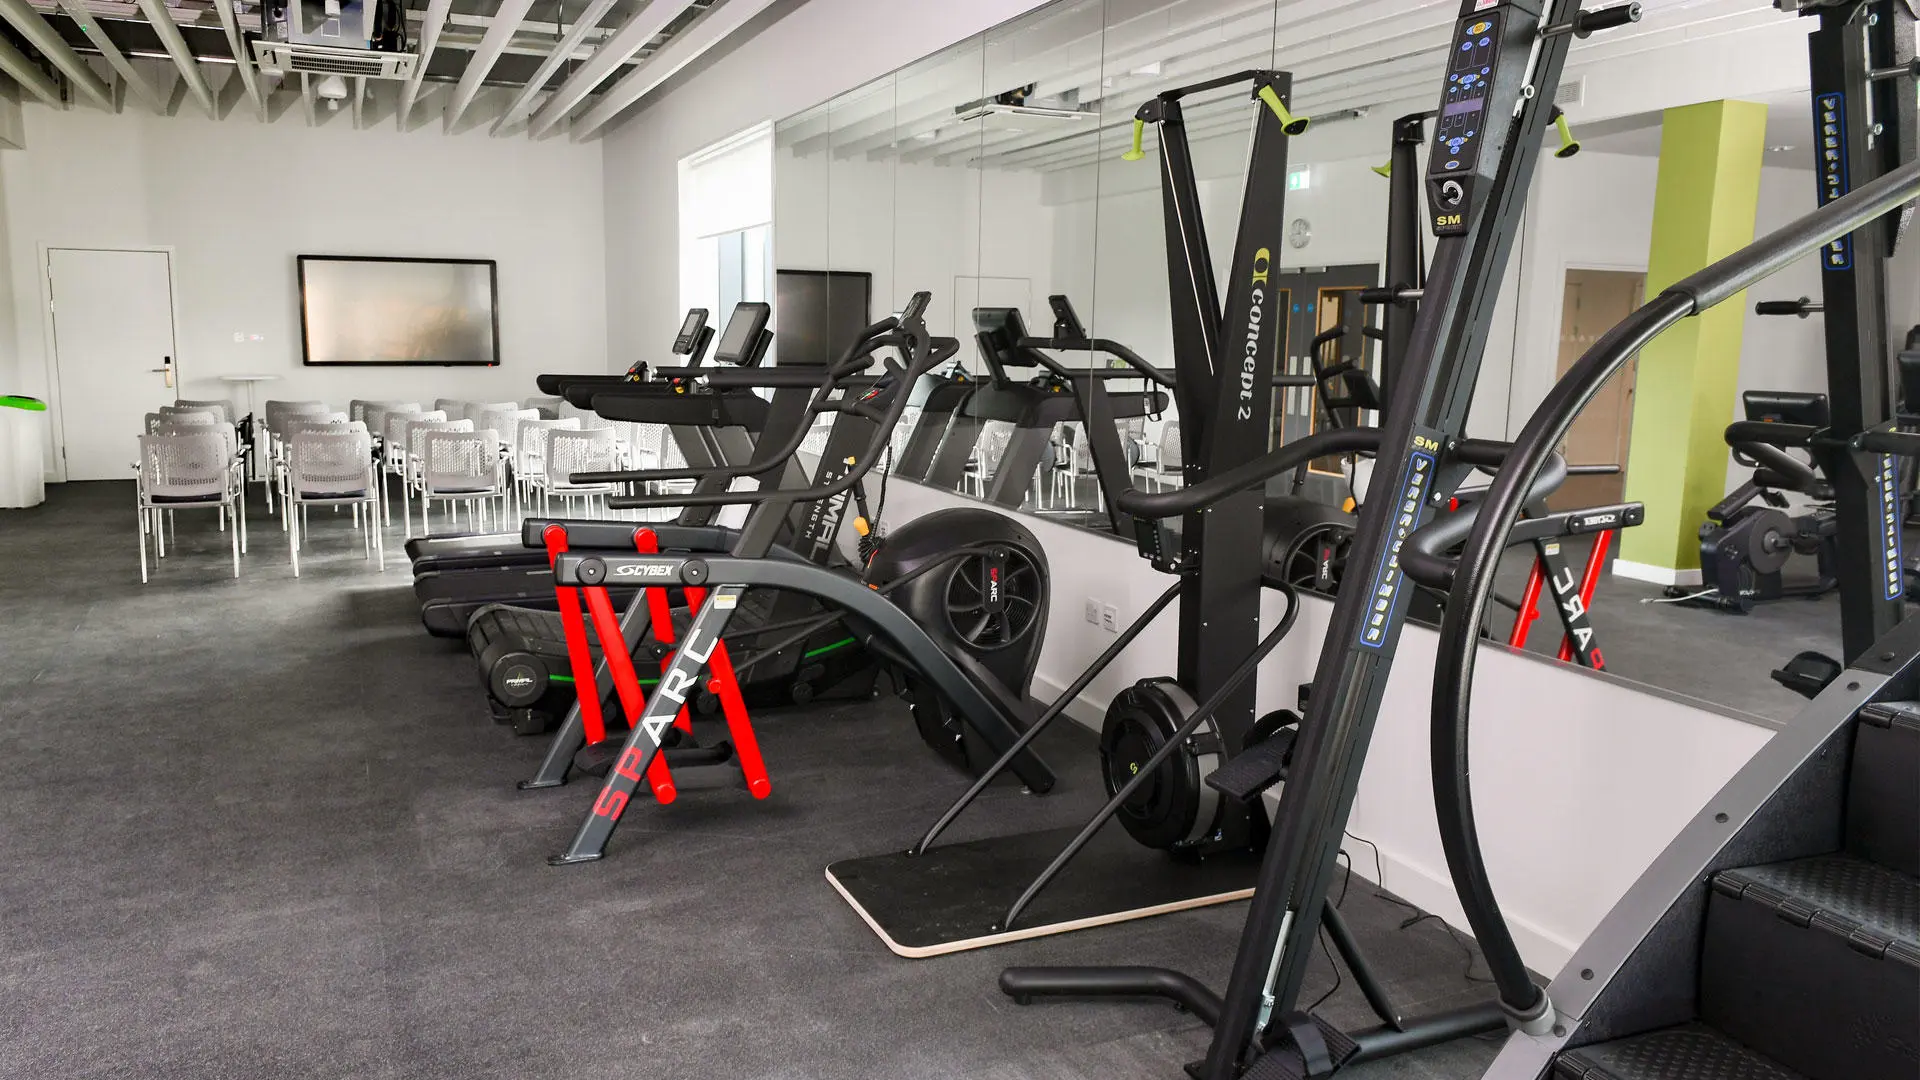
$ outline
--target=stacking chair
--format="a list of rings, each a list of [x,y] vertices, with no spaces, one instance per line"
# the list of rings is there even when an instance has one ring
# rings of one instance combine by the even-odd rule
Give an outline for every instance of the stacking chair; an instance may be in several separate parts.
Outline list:
[[[377,449],[384,435],[386,417],[393,412],[420,412],[421,408],[420,404],[395,401],[370,401],[365,403],[365,411],[361,419],[365,422]]]
[[[566,403],[561,397],[537,396],[525,399],[522,403],[523,407],[538,410],[542,419],[561,419],[561,409]]]
[[[271,400],[265,403],[263,412],[266,441],[263,467],[266,475],[262,477],[266,490],[268,511],[274,510],[274,490],[278,480],[276,469],[281,457],[280,432],[285,421],[294,417],[311,418],[329,415],[334,411],[326,403],[318,401],[281,401]],[[254,453],[261,453],[257,446]]]
[[[504,503],[506,496],[503,462],[499,455],[497,437],[492,430],[470,431],[422,430],[421,476],[423,535],[431,535],[431,505],[436,500],[448,503],[454,525],[458,526],[457,505],[465,502],[475,531],[483,531],[489,504],[496,500]]]
[[[535,491],[544,487],[547,475],[546,458],[548,439],[552,432],[559,430],[579,431],[582,427],[578,418],[571,417],[563,419],[524,419],[518,424],[514,454],[512,462],[518,502],[521,507],[528,506]]]
[[[310,535],[310,520],[305,510],[312,505],[352,506],[355,524],[362,530],[364,548],[383,571],[384,549],[370,436],[362,422],[350,422],[328,430],[315,424],[288,431],[288,483],[284,502],[290,511],[289,548],[291,561],[296,578],[300,573],[299,555],[304,536]]]
[[[424,440],[429,433],[440,431],[472,433],[473,427],[471,420],[429,419],[416,419],[405,424],[405,453],[402,478],[403,510],[403,524],[409,534],[411,530],[410,507],[413,493],[424,488]],[[422,415],[430,417],[437,415],[437,411]]]
[[[449,420],[467,419],[466,410],[469,403],[461,400],[453,399],[435,399],[433,411],[444,412]]]
[[[158,411],[163,423],[171,423],[178,426],[218,426],[221,422],[219,414],[215,410],[174,405],[161,405]]]
[[[613,484],[575,484],[571,477],[578,473],[613,471],[621,467],[616,433],[610,428],[596,428],[580,431],[555,430],[548,432],[545,464],[546,473],[542,487],[542,514],[550,514],[550,499],[557,496],[564,499],[565,513],[572,515],[572,500],[579,498],[590,510],[594,497],[604,498],[617,492]]]
[[[1180,435],[1181,429],[1178,421],[1169,421],[1164,426],[1157,446],[1156,461],[1151,465],[1142,467],[1135,471],[1151,482],[1155,489],[1170,482],[1173,487],[1182,484],[1183,460]]]
[[[223,525],[230,514],[236,525],[230,532],[233,576],[239,577],[240,557],[245,541],[245,516],[239,512],[244,476],[238,469],[239,458],[218,425],[203,431],[142,435],[136,487],[142,583],[148,582],[147,536],[154,536],[157,556],[165,557],[166,528],[175,511],[186,509],[216,509]]]
[[[365,421],[365,410],[369,402],[362,399],[350,399],[348,413],[350,421]]]
[[[364,423],[347,420],[345,413],[303,414],[281,417],[277,434],[281,452],[271,463],[274,479],[274,489],[283,500],[280,509],[283,531],[288,531],[293,509],[287,501],[291,483],[288,457],[292,438],[297,435],[315,432],[336,433],[353,428],[366,431]]]
[[[967,492],[979,497],[984,497],[987,486],[996,473],[1011,441],[1012,427],[1010,423],[990,420],[982,429],[973,457],[966,463],[963,473],[963,484]]]
[[[237,423],[238,418],[232,402],[224,399],[208,400],[182,400],[174,402],[175,409],[190,409],[216,412],[221,423],[230,424]]]
[[[406,430],[408,424],[418,421],[446,421],[446,413],[439,411],[423,412],[416,409],[408,411],[391,411],[385,414],[380,469],[381,494],[384,511],[383,518],[386,524],[391,525],[390,507],[386,494],[387,476],[396,477],[402,486],[403,499],[408,496],[405,488],[407,448],[408,444]]]

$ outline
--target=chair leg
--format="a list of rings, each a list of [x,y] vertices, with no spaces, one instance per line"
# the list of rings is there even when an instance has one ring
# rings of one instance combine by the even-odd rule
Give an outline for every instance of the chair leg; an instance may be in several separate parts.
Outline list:
[[[378,530],[373,530],[373,541],[376,558],[377,567],[380,571],[384,572],[384,534]]]
[[[147,539],[149,528],[149,512],[145,507],[140,507],[136,509],[139,522],[139,541],[141,580],[144,585],[148,582],[148,564]]]
[[[238,579],[240,575],[240,534],[237,521],[234,527],[230,532],[230,543],[232,556],[233,578]],[[221,507],[221,513],[224,519],[225,508]]]
[[[288,528],[288,535],[290,560],[294,574],[297,579],[300,575],[299,553],[300,541],[298,529]]]
[[[403,515],[403,530],[406,535],[411,535],[411,522],[410,517],[411,495],[410,483],[403,481],[399,490],[402,497]]]

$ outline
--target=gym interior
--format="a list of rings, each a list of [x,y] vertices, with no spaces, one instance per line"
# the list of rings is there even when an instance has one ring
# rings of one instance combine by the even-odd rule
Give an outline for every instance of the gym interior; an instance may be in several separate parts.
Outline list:
[[[1920,264],[1915,9],[1898,0],[675,0],[0,0],[0,866],[0,1074],[22,1077],[647,1077],[1310,1080],[1334,1076],[1515,1080],[1911,1080],[1920,1074],[1920,626],[1904,609],[1920,592]]]

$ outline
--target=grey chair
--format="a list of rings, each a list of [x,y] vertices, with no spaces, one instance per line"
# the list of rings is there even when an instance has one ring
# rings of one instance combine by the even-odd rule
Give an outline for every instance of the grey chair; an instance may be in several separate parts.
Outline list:
[[[409,533],[411,529],[410,509],[413,493],[422,490],[424,485],[424,457],[426,436],[436,431],[472,433],[473,427],[471,420],[431,419],[418,419],[405,424],[405,454],[402,490],[403,500],[403,524]],[[437,411],[422,416],[434,416]]]
[[[1179,486],[1183,480],[1183,454],[1181,446],[1181,429],[1179,421],[1170,421],[1164,425],[1156,448],[1156,460],[1150,465],[1135,470],[1157,488],[1164,485]]]
[[[175,408],[201,410],[215,412],[222,423],[231,424],[237,423],[238,417],[232,401],[223,399],[193,400],[180,399],[174,403]]]
[[[575,431],[559,429],[548,432],[545,459],[546,474],[542,486],[542,514],[550,513],[550,500],[555,497],[562,497],[567,515],[573,514],[573,501],[578,498],[590,511],[594,498],[604,499],[618,490],[614,484],[580,484],[572,479],[575,474],[612,471],[620,468],[620,453],[615,433],[610,427]]]
[[[245,517],[239,511],[243,477],[238,468],[238,458],[218,427],[201,432],[144,435],[140,437],[136,493],[142,583],[148,582],[147,537],[154,536],[157,556],[166,557],[167,529],[178,510],[214,509],[220,517],[222,528],[230,516],[236,525],[229,531],[233,577],[239,577],[240,557],[245,545]]]
[[[503,462],[499,455],[497,437],[492,430],[468,431],[427,430],[421,433],[421,480],[423,535],[431,535],[431,506],[436,501],[447,504],[457,528],[457,507],[466,503],[474,531],[484,531],[491,505],[506,498]]]
[[[537,396],[525,399],[522,403],[523,407],[538,410],[542,419],[561,419],[561,408],[566,404],[562,398],[550,396]]]
[[[580,420],[576,417],[563,418],[522,419],[516,430],[516,441],[512,461],[518,503],[523,507],[527,506],[535,493],[544,487],[547,475],[546,463],[547,441],[552,432],[558,430],[581,430]]]
[[[381,431],[382,445],[380,464],[380,480],[384,522],[391,525],[390,505],[386,493],[388,477],[395,477],[402,486],[403,498],[405,494],[407,440],[406,429],[408,424],[417,421],[446,421],[446,414],[438,410],[423,412],[416,409],[408,411],[388,411],[384,417],[385,428]]]
[[[371,439],[362,422],[322,427],[315,425],[288,432],[287,485],[284,501],[290,509],[289,550],[295,577],[300,575],[300,551],[304,539],[312,534],[309,509],[312,505],[351,506],[355,526],[361,529],[364,550],[384,571],[384,549]]]

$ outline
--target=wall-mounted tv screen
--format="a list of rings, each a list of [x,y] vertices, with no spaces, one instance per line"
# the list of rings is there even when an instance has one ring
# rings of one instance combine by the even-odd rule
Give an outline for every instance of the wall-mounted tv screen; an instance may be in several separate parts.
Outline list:
[[[435,259],[301,255],[297,257],[304,361],[307,365],[378,365],[491,366],[499,364],[496,262],[489,260]]]
[[[869,315],[873,276],[868,272],[777,269],[776,274],[776,354],[779,365],[827,365],[851,345],[856,335],[873,321]]]

